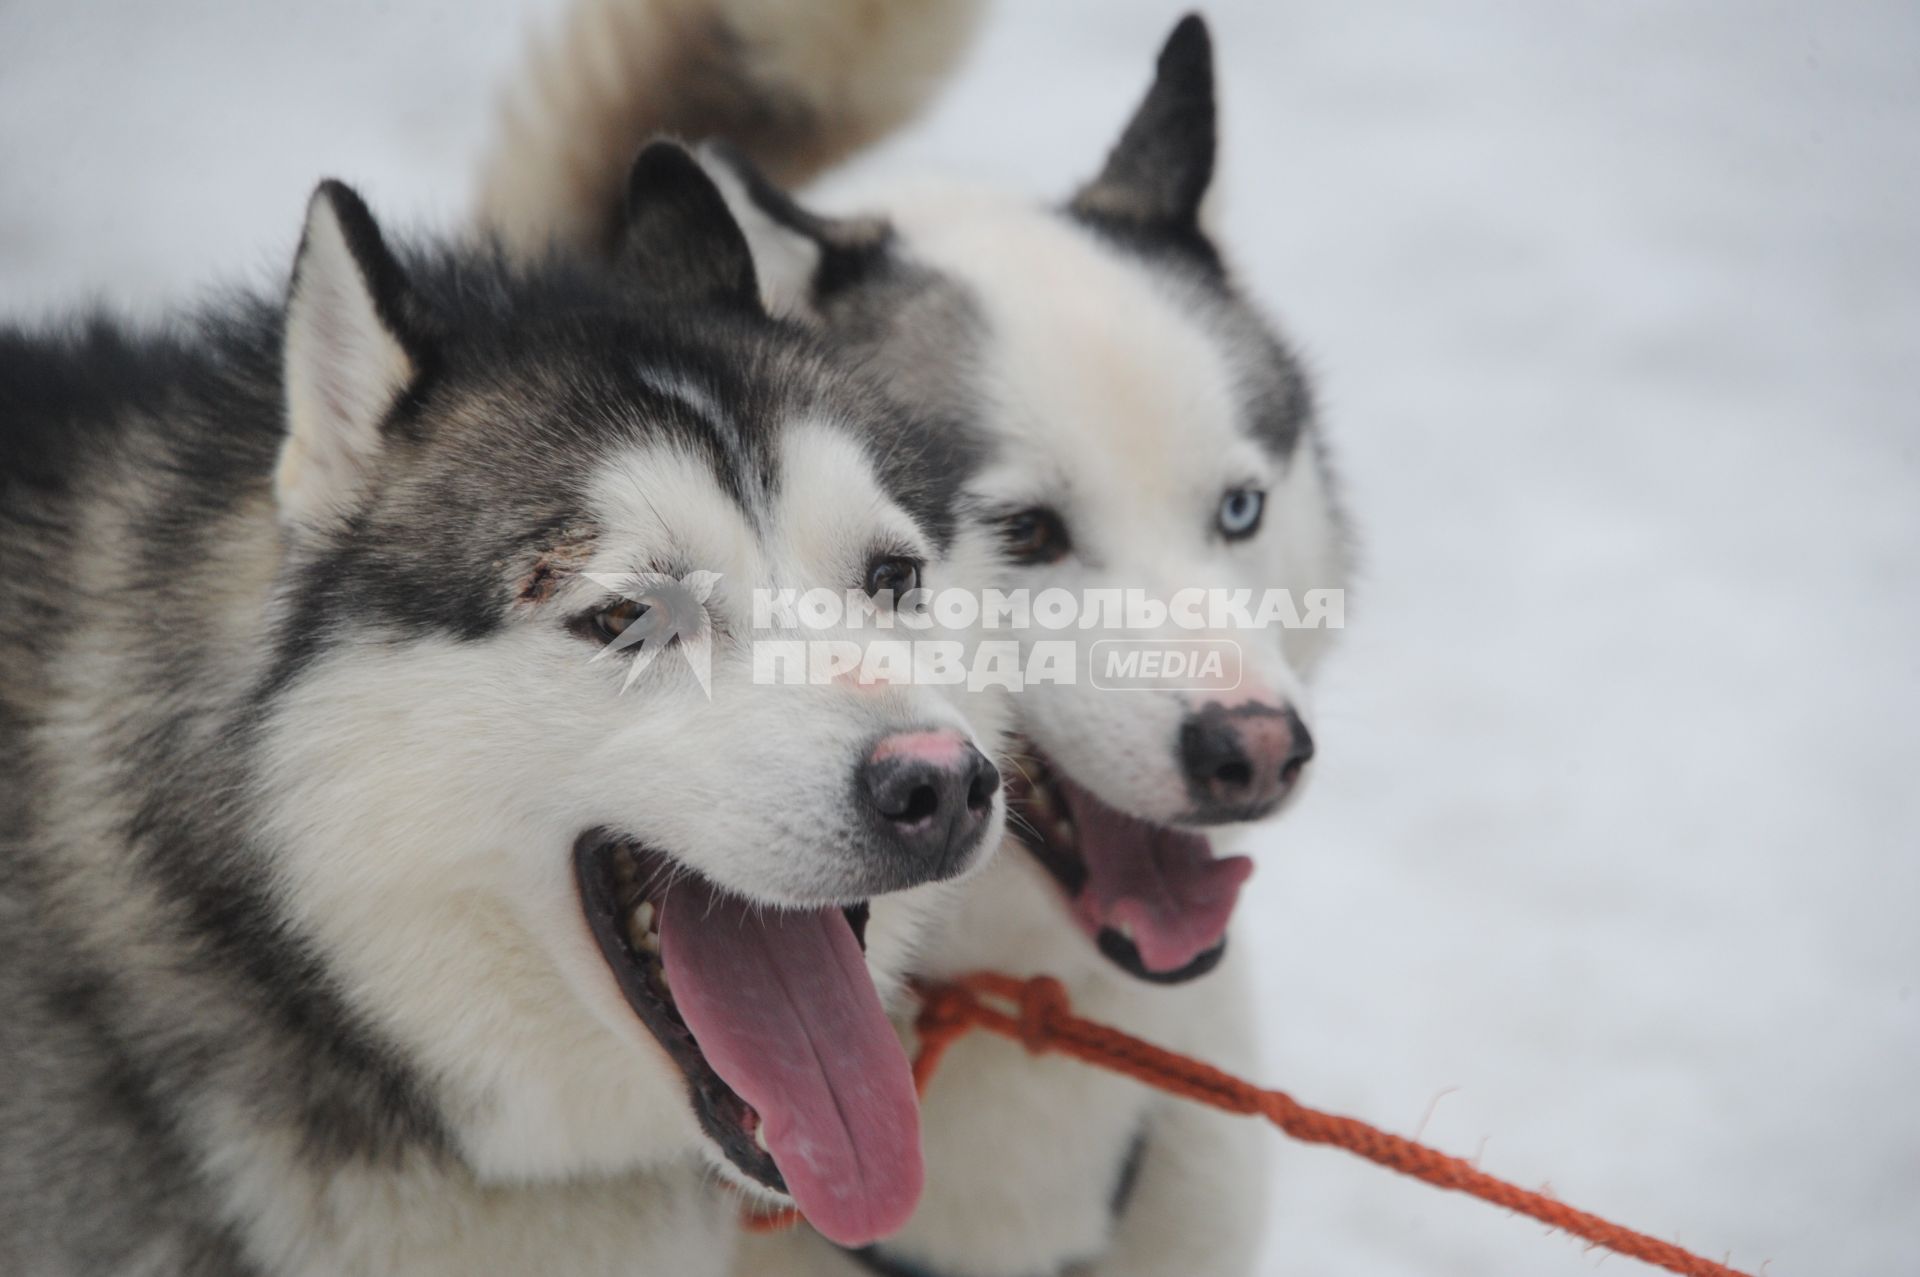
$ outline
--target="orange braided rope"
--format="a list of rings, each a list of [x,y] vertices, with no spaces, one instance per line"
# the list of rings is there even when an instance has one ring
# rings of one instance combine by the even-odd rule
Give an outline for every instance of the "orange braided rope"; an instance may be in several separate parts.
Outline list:
[[[1281,1091],[1263,1090],[1204,1063],[1155,1046],[1118,1030],[1074,1016],[1064,987],[1050,976],[1023,980],[996,973],[979,973],[952,983],[921,986],[923,1005],[915,1025],[921,1046],[913,1066],[915,1085],[923,1095],[943,1056],[955,1041],[977,1027],[1019,1042],[1034,1054],[1054,1052],[1133,1078],[1152,1087],[1232,1113],[1263,1116],[1288,1135],[1303,1142],[1335,1146],[1439,1188],[1462,1192],[1524,1215],[1605,1249],[1687,1277],[1745,1277],[1749,1275],[1486,1174],[1467,1162],[1353,1119],[1309,1109]],[[800,1222],[796,1211],[746,1214],[742,1223],[752,1231],[773,1231]],[[1012,1013],[990,1004],[989,998],[1013,1007]]]

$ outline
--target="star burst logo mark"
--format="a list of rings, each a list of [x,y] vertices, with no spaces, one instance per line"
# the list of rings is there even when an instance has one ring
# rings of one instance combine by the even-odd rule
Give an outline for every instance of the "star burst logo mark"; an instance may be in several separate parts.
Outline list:
[[[712,620],[706,605],[721,577],[711,571],[693,571],[677,579],[665,573],[583,573],[591,581],[641,607],[624,629],[590,658],[595,662],[620,652],[632,652],[632,660],[620,690],[624,693],[655,660],[668,649],[676,646],[687,661],[706,696],[711,700]]]

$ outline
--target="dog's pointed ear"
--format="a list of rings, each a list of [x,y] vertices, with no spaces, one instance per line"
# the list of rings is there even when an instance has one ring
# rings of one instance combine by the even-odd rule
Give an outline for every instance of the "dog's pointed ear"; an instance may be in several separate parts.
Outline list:
[[[361,198],[345,184],[323,181],[311,198],[287,301],[283,339],[284,392],[288,430],[274,474],[275,495],[283,519],[295,524],[323,527],[343,519],[365,486],[385,442],[385,427],[395,407],[420,377],[422,346],[410,323],[415,310],[405,277]]]
[[[1076,193],[1070,205],[1075,212],[1156,228],[1187,230],[1198,228],[1201,205],[1213,176],[1217,139],[1217,114],[1211,40],[1203,18],[1190,13],[1177,24],[1160,51],[1155,80],[1108,157],[1103,171]]]
[[[621,253],[621,267],[650,289],[679,299],[728,303],[761,309],[760,291],[753,257],[746,237],[719,188],[690,152],[676,143],[660,141],[649,144],[636,159],[627,184],[627,222]]]
[[[812,321],[817,315],[817,303],[836,290],[855,283],[885,257],[892,233],[883,219],[863,217],[829,218],[806,210],[739,153],[721,142],[707,142],[694,149],[694,158],[720,199],[732,226],[743,239],[760,306],[770,315]],[[710,207],[694,227],[676,228],[665,220],[642,220],[640,200],[632,200],[634,216],[623,240],[622,261],[651,279],[660,266],[653,259],[664,250],[670,252],[676,235],[721,222]],[[730,287],[736,294],[745,272],[736,271]],[[683,171],[673,180],[691,184]]]

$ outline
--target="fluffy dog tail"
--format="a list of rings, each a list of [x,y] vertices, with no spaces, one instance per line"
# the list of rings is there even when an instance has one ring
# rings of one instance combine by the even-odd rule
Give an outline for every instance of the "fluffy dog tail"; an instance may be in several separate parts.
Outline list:
[[[537,251],[554,242],[596,249],[610,246],[619,224],[626,170],[643,142],[662,133],[688,140],[724,139],[782,185],[797,186],[906,122],[922,108],[970,43],[986,0],[577,0],[560,29],[535,47],[503,103],[500,126],[483,164],[478,205],[479,223],[518,251]]]

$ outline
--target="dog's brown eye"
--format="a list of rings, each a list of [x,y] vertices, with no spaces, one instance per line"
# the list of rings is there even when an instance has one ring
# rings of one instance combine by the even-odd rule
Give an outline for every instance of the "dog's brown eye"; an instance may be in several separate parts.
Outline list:
[[[634,600],[622,599],[592,615],[591,627],[595,635],[604,641],[610,642],[618,638],[636,621],[648,612],[648,605]]]
[[[921,562],[908,556],[885,556],[874,559],[869,565],[865,585],[865,592],[872,597],[887,591],[896,603],[909,593],[919,588]]]
[[[1017,563],[1036,564],[1053,562],[1065,556],[1072,549],[1065,525],[1057,513],[1047,507],[1033,507],[1008,516],[1001,523],[1002,543],[1009,556]]]

